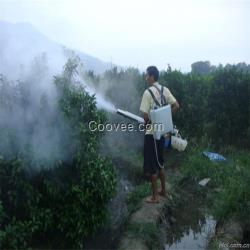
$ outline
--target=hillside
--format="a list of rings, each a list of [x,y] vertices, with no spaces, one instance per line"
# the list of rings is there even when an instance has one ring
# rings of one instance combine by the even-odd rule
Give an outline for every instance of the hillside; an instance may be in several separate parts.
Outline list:
[[[28,69],[32,60],[36,57],[44,53],[46,53],[49,68],[52,69],[52,73],[54,74],[61,71],[62,67],[65,63],[66,59],[65,50],[64,46],[53,41],[41,33],[28,23],[17,23],[15,24],[3,21],[0,21],[0,73],[8,76],[14,79],[18,78],[23,71]],[[92,56],[80,51],[74,51],[81,59],[84,63],[85,70],[93,70],[96,74],[100,74],[110,68],[110,64],[102,61]]]

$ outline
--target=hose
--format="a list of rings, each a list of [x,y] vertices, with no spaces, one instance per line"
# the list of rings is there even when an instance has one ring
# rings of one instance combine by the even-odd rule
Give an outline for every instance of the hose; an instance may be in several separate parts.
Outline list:
[[[164,164],[162,165],[159,163],[158,154],[156,142],[156,140],[153,135],[154,142],[156,155],[157,162],[159,166],[159,167],[163,169],[164,168]]]

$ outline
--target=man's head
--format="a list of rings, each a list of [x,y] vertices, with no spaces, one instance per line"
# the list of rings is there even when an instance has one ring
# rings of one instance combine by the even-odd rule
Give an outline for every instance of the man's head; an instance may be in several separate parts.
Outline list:
[[[159,71],[156,66],[149,66],[146,70],[146,82],[150,85],[151,85],[155,82],[158,81],[159,77]]]

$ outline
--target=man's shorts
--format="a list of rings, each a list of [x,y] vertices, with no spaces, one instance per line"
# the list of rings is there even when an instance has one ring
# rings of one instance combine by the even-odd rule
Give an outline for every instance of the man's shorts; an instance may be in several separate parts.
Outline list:
[[[160,168],[159,164],[158,164],[156,156],[155,147],[154,139],[152,134],[146,134],[144,137],[144,162],[143,167],[144,175],[146,178],[150,178],[153,175],[157,174],[157,173]],[[163,155],[164,148],[165,138],[162,136],[160,140],[155,140],[156,141],[156,145],[158,156],[158,160],[161,165],[163,165],[164,162]]]

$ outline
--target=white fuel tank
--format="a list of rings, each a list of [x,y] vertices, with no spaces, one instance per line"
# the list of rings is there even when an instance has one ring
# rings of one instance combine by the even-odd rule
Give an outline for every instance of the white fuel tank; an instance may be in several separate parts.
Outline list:
[[[155,139],[159,140],[161,137],[163,135],[169,132],[173,132],[173,124],[172,117],[171,106],[169,105],[165,105],[167,106],[159,107],[160,108],[150,110],[150,117],[153,128],[153,134]]]

